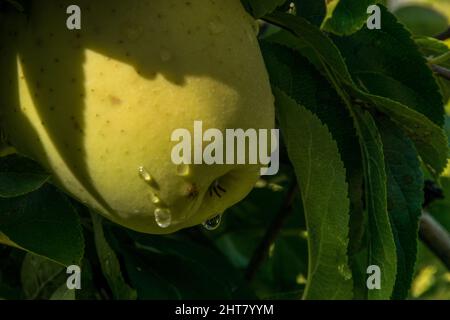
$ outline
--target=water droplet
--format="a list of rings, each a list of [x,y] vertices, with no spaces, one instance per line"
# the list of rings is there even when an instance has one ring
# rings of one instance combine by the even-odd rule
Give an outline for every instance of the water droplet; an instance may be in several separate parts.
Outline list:
[[[255,188],[265,188],[267,185],[267,181],[263,180],[264,179],[259,179],[255,184]]]
[[[218,19],[209,22],[209,29],[212,34],[218,34],[223,32],[225,28],[222,22]]]
[[[307,279],[301,272],[298,276],[297,274],[296,281],[296,283],[301,285],[305,285],[307,283]]]
[[[140,166],[138,172],[139,170],[139,174],[143,180],[149,183],[153,181],[153,180],[149,172],[142,166]]]
[[[177,173],[180,177],[181,176],[185,177],[190,175],[190,166],[185,164],[182,164],[177,166]]]
[[[169,227],[172,221],[172,218],[171,213],[169,209],[162,208],[158,208],[154,210],[155,220],[158,226],[162,228],[166,228]]]
[[[272,243],[269,248],[269,253],[268,251],[269,257],[272,257],[274,253],[275,248],[275,244],[273,243]]]
[[[338,266],[338,270],[341,275],[343,276],[345,280],[350,280],[352,277],[352,273],[350,269],[347,264],[348,263],[343,263]]]
[[[299,235],[301,235],[299,236],[303,239],[308,239],[308,231],[306,230],[302,230]]]
[[[160,53],[160,57],[162,62],[167,62],[171,60],[172,59],[172,55],[171,52],[166,49],[161,49]]]
[[[220,213],[212,218],[207,220],[202,224],[204,228],[210,231],[217,229],[220,225],[222,216]]]
[[[283,187],[277,184],[273,183],[269,183],[268,186],[273,192],[279,192],[283,191]]]
[[[162,204],[162,202],[161,197],[160,199],[157,195],[153,194],[151,197],[151,200],[153,204],[157,206]]]

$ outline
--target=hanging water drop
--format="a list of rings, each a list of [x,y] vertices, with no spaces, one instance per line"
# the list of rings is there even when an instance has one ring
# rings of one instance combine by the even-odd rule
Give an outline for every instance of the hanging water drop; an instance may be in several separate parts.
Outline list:
[[[210,231],[217,229],[220,225],[222,216],[220,213],[212,218],[207,220],[202,224],[204,228]]]
[[[181,164],[177,166],[177,175],[184,177],[189,176],[190,174],[190,166],[185,164]]]
[[[160,199],[157,195],[153,194],[152,193],[151,199],[152,203],[157,206],[162,204],[162,202],[161,197]]]
[[[166,228],[170,226],[172,221],[172,218],[171,213],[169,209],[162,208],[158,208],[154,210],[155,220],[157,224],[160,228]]]
[[[140,166],[138,172],[142,179],[148,183],[152,182],[153,180],[149,172],[142,166]]]

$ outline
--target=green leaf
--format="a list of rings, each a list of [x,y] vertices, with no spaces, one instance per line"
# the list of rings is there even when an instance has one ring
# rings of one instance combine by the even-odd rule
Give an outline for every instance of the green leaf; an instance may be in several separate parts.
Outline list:
[[[0,158],[0,197],[13,197],[20,196],[38,189],[49,179],[49,175],[38,165],[34,162],[26,158],[14,154],[3,157]]]
[[[22,248],[31,252],[48,258],[66,266],[74,264],[79,264],[83,255],[84,247],[84,242],[79,217],[68,199],[59,191],[55,188],[49,185],[45,185],[38,190],[23,196],[12,198],[0,199],[0,230],[12,241]]]
[[[264,38],[265,43],[271,43],[280,45],[291,49],[296,51],[304,57],[307,58],[310,63],[313,64],[318,71],[323,74],[324,62],[321,57],[318,53],[310,44],[306,42],[301,38],[290,32],[282,29]],[[290,70],[291,73],[296,70]]]
[[[195,243],[187,238],[173,239],[166,237],[146,235],[129,232],[135,243],[127,243],[126,238],[117,238],[117,244],[122,255],[131,281],[138,293],[139,299],[246,299],[253,299],[254,297],[246,287],[240,275],[221,254],[207,247]],[[123,230],[115,229],[114,235],[123,235]]]
[[[378,110],[389,116],[393,121],[397,123],[414,143],[422,159],[428,166],[431,171],[437,176],[443,171],[447,163],[448,146],[447,138],[443,129],[440,128],[423,115],[399,103],[383,97],[369,94],[362,94],[363,99],[368,99],[372,104],[376,106]]]
[[[443,171],[447,162],[447,148],[448,142],[443,130],[419,112],[413,111],[427,105],[427,101],[416,92],[408,88],[396,80],[380,74],[370,73],[358,73],[357,77],[372,94],[363,93],[364,99],[368,100],[380,111],[387,115],[401,127],[408,136],[412,139],[424,162],[429,166],[431,171],[436,175]]]
[[[91,214],[93,224],[94,232],[95,244],[100,262],[101,268],[115,299],[120,300],[135,300],[137,296],[136,290],[130,287],[125,281],[122,275],[119,261],[115,253],[110,246],[105,238],[102,223],[102,218],[96,212]]]
[[[423,160],[436,175],[442,171],[446,164],[447,152],[447,140],[441,128],[433,123],[433,118],[438,124],[443,122],[443,107],[437,86],[430,71],[407,32],[402,28],[388,12],[383,9],[384,23],[384,30],[362,30],[349,37],[334,37],[336,42],[344,53],[353,73],[364,72],[381,72],[405,86],[416,93],[425,104],[421,104],[418,112],[390,99],[365,92],[356,86],[338,49],[330,40],[318,30],[300,18],[279,13],[274,13],[267,17],[268,21],[284,27],[297,37],[297,41],[291,37],[285,44],[304,53],[306,48],[313,51],[317,59],[311,59],[311,54],[306,55],[317,67],[317,60],[323,65],[322,70],[334,85],[336,90],[343,92],[347,91],[360,98],[387,115],[405,130],[408,135],[414,142]],[[416,70],[423,81],[417,81]],[[409,64],[405,62],[405,55],[409,60]],[[399,70],[398,64],[405,70]],[[387,47],[383,49],[382,43]],[[425,115],[419,114],[421,110]]]
[[[290,40],[298,42],[296,45],[292,44],[294,49],[300,47],[307,47],[315,53],[319,59],[320,62],[328,67],[345,83],[349,85],[353,85],[353,81],[342,56],[339,50],[329,38],[319,29],[303,18],[280,12],[275,12],[264,17],[264,19],[271,23],[283,28],[287,30],[298,38]]]
[[[368,7],[373,4],[379,3],[382,1],[372,0],[333,0],[327,4],[327,16],[322,25],[322,29],[325,31],[340,35],[346,35],[351,34],[361,29],[366,23],[369,16],[367,12]]]
[[[410,91],[415,92],[415,97],[417,104],[407,106],[418,112],[422,113],[438,126],[442,126],[444,122],[444,111],[439,89],[434,79],[431,71],[408,32],[396,21],[394,16],[382,8],[383,26],[381,30],[373,30],[363,29],[353,35],[345,37],[333,37],[334,41],[341,51],[352,75],[357,79],[360,73],[365,72],[376,74],[381,74],[400,83],[409,90],[402,95],[407,95]],[[384,91],[378,94],[395,101],[398,95],[393,95],[394,90]],[[368,87],[368,91],[373,94],[377,94]]]
[[[299,39],[290,38],[283,43],[303,53],[305,46],[313,51],[318,59],[312,59],[309,53],[308,58],[317,66],[317,60],[323,65],[324,71],[333,82],[336,90],[349,91],[354,96],[369,102],[371,106],[388,115],[402,127],[415,144],[423,160],[437,176],[445,167],[447,155],[447,140],[440,127],[443,122],[443,107],[438,88],[430,71],[407,32],[397,23],[392,15],[383,9],[384,25],[383,30],[362,30],[348,37],[334,37],[335,41],[344,53],[353,73],[357,75],[362,72],[381,73],[405,87],[416,93],[416,97],[420,97],[420,102],[427,101],[415,110],[393,100],[367,93],[356,86],[338,49],[326,35],[303,19],[298,17],[277,12],[265,17],[268,21],[286,28]],[[391,95],[396,90],[382,93],[398,98],[399,94]],[[407,96],[407,92],[402,94],[403,97]]]
[[[444,41],[441,41],[437,39],[429,37],[414,37],[414,40],[419,49],[425,57],[436,57],[441,55],[449,51],[449,49],[445,43]]]
[[[337,143],[339,148],[340,153],[344,160],[346,167],[357,167],[361,160],[354,151],[358,146],[358,140],[351,116],[339,96],[324,77],[317,72],[313,65],[309,63],[306,59],[294,51],[282,46],[271,43],[267,41],[261,41],[261,47],[272,85],[280,89],[299,104],[305,107],[312,112],[328,127]]]
[[[94,279],[94,271],[92,268],[91,261],[96,264],[98,260],[98,256],[95,249],[94,239],[88,239],[93,242],[86,245],[92,244],[93,248],[87,249],[84,257],[82,261],[81,270],[81,290],[75,290],[75,300],[99,300],[102,295],[100,291],[104,290],[103,285],[99,286],[97,282]],[[92,233],[92,238],[94,236]]]
[[[242,1],[244,5],[255,18],[259,18],[267,14],[272,12],[278,7],[282,6],[287,0],[242,0]]]
[[[397,277],[392,297],[394,299],[406,299],[413,277],[417,251],[417,242],[419,219],[421,215],[423,200],[423,187],[424,183],[419,161],[417,157],[417,152],[413,144],[407,136],[393,123],[387,119],[380,119],[377,123],[379,128],[383,144],[386,170],[388,181],[387,185],[388,197],[388,209],[394,233],[397,251]]]
[[[364,87],[370,93],[378,96],[385,97],[398,102],[414,110],[419,110],[427,105],[427,101],[420,94],[399,81],[387,75],[374,72],[355,72],[355,77]]]
[[[308,282],[304,294],[304,299],[352,299],[352,276],[348,264],[347,257],[349,210],[349,202],[344,168],[340,158],[337,146],[326,126],[321,123],[319,119],[306,109],[298,104],[279,89],[275,89],[276,103],[280,124],[287,146],[290,159],[294,166],[301,192],[304,210],[307,222],[309,254]]]
[[[418,46],[423,56],[428,60],[429,64],[436,65],[448,69],[450,68],[450,50],[445,42],[433,38],[425,37],[418,37],[414,39],[417,46]],[[435,79],[440,89],[443,100],[444,105],[446,105],[450,99],[450,81],[436,74],[434,74]],[[448,115],[445,115],[445,125],[447,128],[448,122]]]
[[[405,25],[408,30],[414,35],[427,36],[434,36],[446,30],[448,26],[448,22],[447,17],[443,14],[435,10],[431,6],[415,5],[403,5],[394,12],[395,15],[401,23]]]
[[[296,10],[296,14],[304,18],[309,21],[316,26],[320,26],[325,16],[326,12],[326,7],[325,0],[316,0],[310,1],[300,0],[296,0],[292,2],[294,2]]]
[[[363,172],[361,156],[359,152],[359,141],[353,124],[353,120],[340,97],[323,76],[308,61],[295,51],[270,42],[279,41],[278,37],[274,36],[269,39],[261,42],[261,47],[272,85],[281,89],[298,103],[312,112],[327,126],[336,142],[347,173],[347,182],[349,186],[349,195],[351,203],[350,236],[350,254],[359,248],[364,229],[363,224],[363,206],[362,202]]]
[[[430,70],[409,35],[390,13],[383,9],[383,30],[362,30],[348,37],[337,37],[333,38],[343,54],[353,76],[366,92],[350,84],[347,89],[354,97],[358,97],[388,116],[397,123],[413,141],[423,160],[434,175],[438,175],[445,168],[447,155],[447,140],[441,128],[444,119],[442,100],[436,83]]]
[[[369,290],[367,295],[369,299],[390,299],[395,284],[397,259],[396,256],[396,249],[388,214],[387,209],[387,192],[386,187],[387,179],[385,169],[384,158],[381,138],[373,119],[368,112],[355,108],[354,112],[355,118],[355,123],[360,136],[360,140],[363,157],[365,176],[365,187],[366,205],[368,213],[368,239],[369,243],[368,258],[366,268],[371,265],[377,265],[381,270],[381,290]],[[365,283],[360,283],[359,286],[365,286]]]
[[[66,283],[64,283],[54,291],[50,297],[50,300],[75,300],[75,291],[74,289],[70,289],[68,288]]]
[[[29,299],[48,299],[51,295],[61,284],[66,286],[66,276],[64,267],[54,262],[42,257],[28,253],[23,261],[21,271],[21,281],[23,290],[26,298]]]

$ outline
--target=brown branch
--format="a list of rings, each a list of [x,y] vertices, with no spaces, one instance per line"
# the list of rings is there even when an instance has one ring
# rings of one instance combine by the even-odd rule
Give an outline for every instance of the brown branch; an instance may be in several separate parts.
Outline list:
[[[442,262],[450,271],[450,234],[429,214],[424,211],[420,219],[419,236],[422,241]]]
[[[259,245],[255,251],[247,267],[245,275],[246,280],[250,282],[253,280],[257,272],[264,262],[268,256],[271,245],[274,243],[282,228],[285,222],[291,213],[292,211],[292,205],[296,194],[298,190],[298,185],[294,182],[289,189],[283,202],[283,204],[280,210],[271,223],[263,237]]]
[[[431,67],[432,71],[435,73],[439,76],[447,80],[450,80],[450,70],[446,68],[436,65],[432,64]]]

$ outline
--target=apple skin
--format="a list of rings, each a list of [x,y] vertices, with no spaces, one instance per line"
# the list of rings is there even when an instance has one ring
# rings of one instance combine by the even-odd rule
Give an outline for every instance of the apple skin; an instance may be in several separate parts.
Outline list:
[[[273,95],[257,41],[255,23],[246,13],[239,0],[215,1],[211,0],[89,1],[44,0],[30,2],[27,15],[8,16],[0,20],[1,28],[0,68],[7,76],[0,77],[1,124],[9,142],[21,153],[34,159],[52,173],[53,183],[97,212],[119,224],[140,232],[164,234],[200,224],[220,213],[241,200],[251,191],[259,176],[260,165],[190,165],[186,175],[171,160],[171,151],[176,143],[170,140],[173,130],[181,128],[192,130],[194,121],[202,120],[204,130],[211,128],[273,129],[275,121]],[[74,4],[81,8],[81,30],[67,30],[66,25],[66,7]],[[155,221],[155,209],[170,212],[171,224],[162,229]],[[227,191],[219,197],[208,189],[217,182]],[[142,166],[151,175],[151,183],[144,181],[138,172]]]

